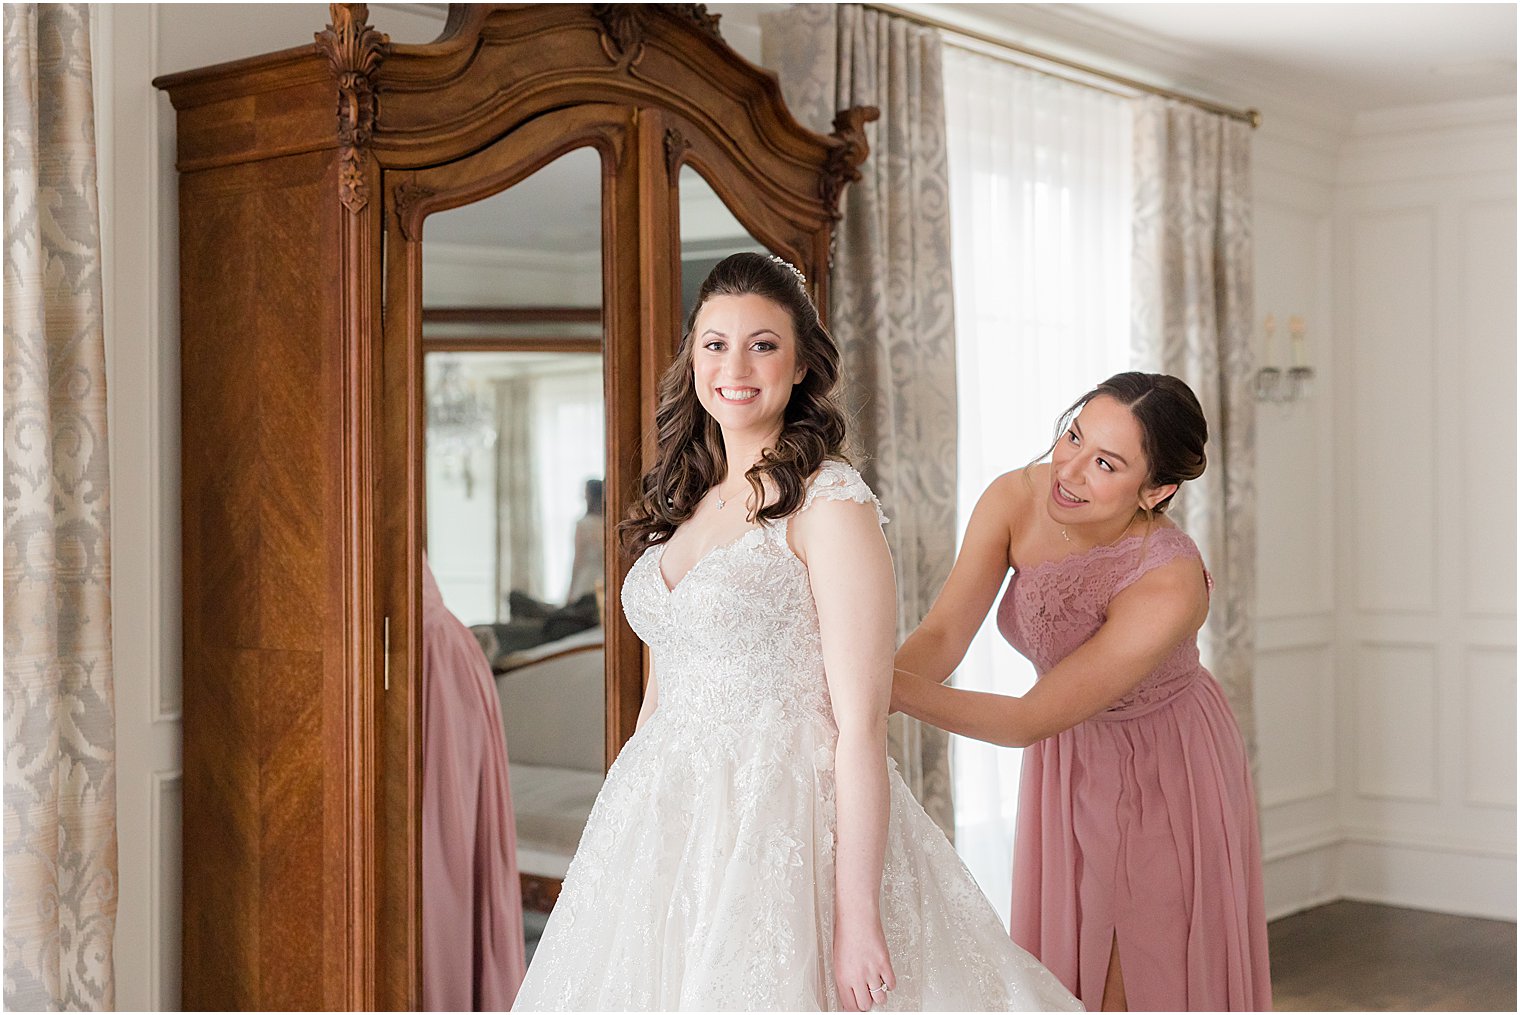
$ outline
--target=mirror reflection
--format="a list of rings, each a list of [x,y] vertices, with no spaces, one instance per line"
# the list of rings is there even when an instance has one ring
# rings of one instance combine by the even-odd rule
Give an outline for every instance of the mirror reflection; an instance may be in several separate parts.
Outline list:
[[[701,283],[715,265],[724,258],[739,251],[769,252],[765,246],[745,229],[702,175],[689,165],[684,165],[679,176],[679,213],[682,298],[681,321],[685,322],[694,304]]]
[[[424,1007],[430,1010],[507,1008],[604,776],[605,432],[602,313],[601,162],[595,150],[579,148],[489,199],[428,217],[423,248],[423,327],[425,442],[423,857]]]

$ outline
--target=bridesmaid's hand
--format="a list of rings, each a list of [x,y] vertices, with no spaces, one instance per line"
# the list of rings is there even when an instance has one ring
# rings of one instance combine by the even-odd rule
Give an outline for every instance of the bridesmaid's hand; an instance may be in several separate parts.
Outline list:
[[[833,943],[836,986],[840,1003],[845,1011],[872,1011],[873,1004],[884,1006],[888,1000],[888,991],[895,989],[896,983],[879,917],[867,920],[840,919],[836,924]]]
[[[891,713],[906,713],[908,709],[908,682],[914,679],[916,675],[898,667],[894,672],[892,691],[889,708]]]

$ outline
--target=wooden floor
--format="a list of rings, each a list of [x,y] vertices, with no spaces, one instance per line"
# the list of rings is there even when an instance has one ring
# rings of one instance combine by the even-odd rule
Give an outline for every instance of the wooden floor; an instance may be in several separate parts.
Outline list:
[[[1275,1010],[1284,1011],[1402,1010],[1409,1011],[1516,1011],[1516,924],[1354,902],[1340,901],[1278,920],[1269,927]]]

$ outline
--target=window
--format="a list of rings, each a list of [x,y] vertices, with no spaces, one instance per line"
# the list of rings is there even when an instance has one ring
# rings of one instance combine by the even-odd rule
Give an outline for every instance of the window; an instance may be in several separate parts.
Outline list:
[[[1111,374],[1130,368],[1131,134],[1128,100],[946,43],[944,64],[957,327],[959,430],[958,532],[963,534],[976,500],[996,476],[1028,464],[1052,444],[1056,418],[1074,399]],[[1021,752],[956,737],[952,749],[957,849],[1006,922],[1011,891],[1011,858]],[[953,679],[957,686],[1021,695],[1034,681],[1033,668],[1003,641],[990,614]]]

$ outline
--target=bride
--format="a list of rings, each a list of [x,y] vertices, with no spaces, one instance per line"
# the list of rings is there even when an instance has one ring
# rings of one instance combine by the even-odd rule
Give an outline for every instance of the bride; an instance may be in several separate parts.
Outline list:
[[[1081,1008],[1051,973],[1014,944],[947,840],[915,801],[884,751],[895,635],[894,578],[875,496],[842,456],[846,422],[833,400],[839,356],[794,268],[777,258],[742,252],[720,262],[703,283],[676,359],[662,380],[657,417],[659,458],[643,478],[640,500],[620,529],[625,548],[638,555],[621,589],[624,614],[650,649],[651,669],[637,730],[610,769],[516,1002],[518,1009],[987,1010]]]

